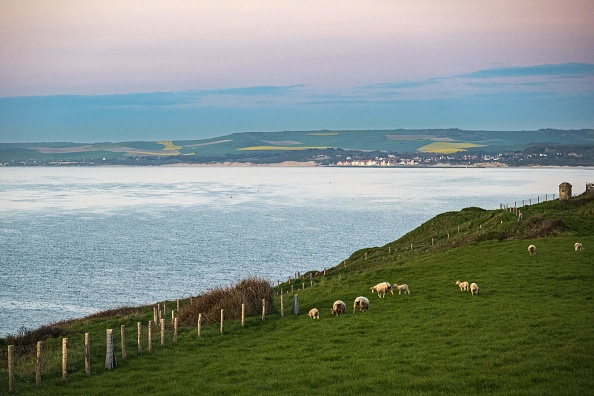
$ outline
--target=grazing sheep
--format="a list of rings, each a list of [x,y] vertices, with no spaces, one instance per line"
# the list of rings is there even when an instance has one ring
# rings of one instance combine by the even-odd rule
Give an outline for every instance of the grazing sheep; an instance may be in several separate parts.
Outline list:
[[[535,254],[536,249],[535,245],[529,245],[528,250],[530,254],[531,255]]]
[[[354,308],[353,312],[354,314],[357,309],[361,312],[364,312],[368,310],[370,305],[369,301],[366,297],[360,296],[355,299],[354,304]]]
[[[315,319],[319,319],[319,312],[317,308],[312,308],[309,312],[308,314],[310,318]]]
[[[399,285],[395,284],[392,286],[398,290],[398,294],[404,293],[405,294],[410,294],[409,286],[406,284]]]
[[[458,280],[456,281],[456,285],[458,285],[461,291],[469,291],[469,283],[467,281],[463,282],[462,282]]]
[[[376,292],[377,290],[378,296],[378,297],[383,298],[384,298],[387,291],[390,291],[394,296],[394,293],[392,289],[392,285],[388,282],[382,282],[370,288],[372,293]]]
[[[583,249],[583,247],[581,243],[575,243],[574,248],[575,251],[582,251]]]
[[[480,291],[480,289],[476,283],[472,283],[470,286],[470,289],[471,295],[478,295]]]
[[[346,311],[346,307],[345,303],[341,300],[338,300],[334,302],[332,310],[332,314],[335,315],[339,316],[345,312]]]

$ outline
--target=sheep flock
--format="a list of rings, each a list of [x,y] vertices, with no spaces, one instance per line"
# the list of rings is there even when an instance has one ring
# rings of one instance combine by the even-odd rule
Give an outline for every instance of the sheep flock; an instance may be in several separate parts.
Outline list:
[[[394,296],[394,289],[398,290],[398,294],[410,294],[410,290],[407,284],[391,284],[390,282],[384,281],[370,287],[371,293],[377,293],[379,298],[384,298],[388,291]],[[481,290],[477,283],[457,280],[455,283],[462,292],[470,292],[472,296],[478,296]],[[368,312],[370,305],[369,299],[363,296],[359,296],[354,300],[353,307],[353,314],[357,311],[362,312]],[[346,312],[346,304],[341,299],[334,302],[331,312],[333,316],[340,316]],[[320,319],[319,311],[317,308],[313,308],[309,311],[308,316],[313,319]],[[583,252],[583,245],[577,241],[574,245],[574,250],[577,252]],[[531,243],[528,247],[528,251],[530,255],[536,254],[536,246]]]

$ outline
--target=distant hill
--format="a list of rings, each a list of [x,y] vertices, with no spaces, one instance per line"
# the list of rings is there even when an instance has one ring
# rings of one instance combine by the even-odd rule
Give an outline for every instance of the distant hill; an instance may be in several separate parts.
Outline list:
[[[594,147],[594,129],[566,130],[544,129],[533,131],[475,131],[455,129],[434,129],[418,130],[396,129],[392,130],[329,130],[307,131],[257,132],[236,133],[215,138],[199,140],[178,140],[110,142],[87,144],[71,142],[15,143],[0,143],[0,162],[5,165],[18,164],[33,165],[35,161],[44,162],[112,161],[149,160],[163,163],[180,162],[223,162],[227,161],[269,163],[287,161],[314,161],[318,163],[333,156],[332,149],[350,152],[373,152],[394,154],[443,155],[480,153],[492,154],[506,152],[522,152],[536,145],[555,147],[570,147],[575,148]]]

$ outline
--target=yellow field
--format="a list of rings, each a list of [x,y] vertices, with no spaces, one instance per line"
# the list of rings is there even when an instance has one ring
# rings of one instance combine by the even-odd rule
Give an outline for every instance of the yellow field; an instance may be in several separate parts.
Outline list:
[[[450,154],[462,151],[466,151],[465,149],[469,148],[478,147],[484,147],[484,145],[480,145],[471,143],[459,143],[439,142],[435,142],[419,148],[418,151],[431,153],[444,154]]]
[[[176,151],[174,152],[153,151],[146,151],[130,150],[126,153],[133,155],[143,155],[164,156],[171,156],[180,155],[180,153]]]
[[[172,141],[158,141],[155,143],[164,145],[163,151],[172,151],[177,150],[182,148],[182,146],[177,146],[173,145]]]
[[[239,148],[236,150],[247,151],[255,151],[276,150],[296,150],[317,149],[325,149],[330,147],[321,147],[323,146],[317,147],[297,147],[275,146],[250,146],[252,147]]]

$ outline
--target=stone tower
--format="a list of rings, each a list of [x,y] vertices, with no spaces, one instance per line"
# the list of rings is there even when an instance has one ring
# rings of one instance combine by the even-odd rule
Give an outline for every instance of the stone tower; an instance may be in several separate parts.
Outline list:
[[[564,182],[559,185],[559,199],[562,200],[569,200],[572,196],[572,186],[569,182]]]

